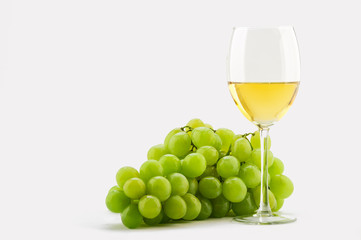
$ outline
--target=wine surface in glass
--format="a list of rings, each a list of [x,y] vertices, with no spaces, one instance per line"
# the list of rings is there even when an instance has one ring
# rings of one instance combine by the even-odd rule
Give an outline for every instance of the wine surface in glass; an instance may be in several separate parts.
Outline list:
[[[241,112],[252,122],[257,125],[266,126],[271,126],[275,122],[282,118],[292,104],[296,96],[300,82],[234,82],[228,82],[229,89],[234,100]]]

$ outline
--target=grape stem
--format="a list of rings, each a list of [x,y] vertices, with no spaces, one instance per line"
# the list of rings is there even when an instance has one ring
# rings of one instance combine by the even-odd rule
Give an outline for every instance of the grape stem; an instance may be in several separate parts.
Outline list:
[[[188,132],[193,130],[193,128],[189,126],[186,126],[179,128],[183,131],[187,132],[188,134]]]
[[[251,151],[252,150],[254,149],[250,141],[247,137],[250,135],[254,136],[256,134],[252,133],[245,133],[247,134],[243,134],[242,137],[246,139],[249,143],[251,147]]]
[[[197,148],[193,143],[192,141],[191,143],[191,147],[192,146],[191,150],[192,152],[195,148],[197,151]]]
[[[247,134],[244,134],[241,136],[245,138],[250,135],[254,136],[256,134],[254,133],[245,133]]]

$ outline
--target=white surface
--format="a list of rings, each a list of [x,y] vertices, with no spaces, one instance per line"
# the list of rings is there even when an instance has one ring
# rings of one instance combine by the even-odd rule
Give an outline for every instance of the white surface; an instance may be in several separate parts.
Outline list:
[[[230,238],[257,239],[361,239],[360,207],[360,128],[360,66],[361,46],[359,1],[158,1],[93,1],[87,0],[37,1],[4,1],[0,1],[0,229],[0,239],[189,239],[197,237],[208,239]],[[190,118],[199,117],[217,127],[228,127],[237,132],[249,132],[255,129],[236,108],[226,87],[225,60],[233,26],[259,26],[294,25],[297,34],[301,55],[301,85],[298,97],[289,112],[271,131],[273,152],[285,162],[286,173],[295,183],[295,192],[285,203],[284,210],[295,214],[299,218],[296,223],[280,226],[245,226],[225,219],[134,230],[127,230],[121,225],[119,216],[106,212],[104,200],[108,188],[115,184],[115,173],[120,166],[130,165],[138,168],[145,159],[148,148],[163,141],[167,132],[175,127],[184,125]]]

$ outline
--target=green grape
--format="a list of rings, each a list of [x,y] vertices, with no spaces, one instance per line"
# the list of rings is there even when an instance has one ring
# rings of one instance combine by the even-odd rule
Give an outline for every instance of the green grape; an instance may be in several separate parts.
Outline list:
[[[159,144],[154,146],[153,146],[148,150],[147,157],[148,160],[158,160],[164,155],[168,153],[168,151],[165,147],[164,144]]]
[[[259,149],[254,149],[249,159],[248,160],[249,162],[254,164],[255,165],[260,169],[261,169],[261,160],[262,162],[261,150]],[[272,165],[274,161],[273,153],[269,150],[267,150],[267,159],[268,167],[269,169]]]
[[[147,193],[156,197],[162,202],[166,200],[170,197],[171,193],[171,185],[169,181],[164,177],[160,176],[156,176],[152,178],[147,182]]]
[[[198,153],[192,153],[188,155],[183,159],[181,167],[181,171],[186,177],[193,178],[202,175],[206,168],[207,164],[206,160],[202,154]]]
[[[123,212],[126,207],[131,203],[131,201],[125,194],[122,190],[121,190],[114,189],[109,191],[106,197],[106,205],[108,209],[112,212],[119,213]]]
[[[183,132],[180,128],[176,128],[172,130],[167,134],[167,135],[164,141],[164,146],[168,151],[169,149],[169,142],[172,136],[176,134],[176,133]]]
[[[150,226],[154,226],[160,224],[162,222],[164,215],[164,213],[162,209],[161,212],[154,218],[150,218],[152,219],[144,217],[143,219],[145,224],[149,225]]]
[[[198,148],[196,152],[202,154],[206,160],[208,166],[213,165],[216,163],[219,157],[219,153],[218,153],[217,149],[211,146],[203,146],[203,147]]]
[[[204,126],[205,127],[212,129],[213,129],[212,125],[211,125],[207,123],[205,123]]]
[[[242,134],[237,134],[235,135],[234,135],[232,140],[231,143],[230,148],[232,149],[229,149],[233,151],[234,147],[234,145],[235,141],[241,138],[244,138]]]
[[[139,201],[138,205],[138,209],[142,216],[146,217],[151,219],[157,217],[160,213],[162,208],[160,200],[156,197],[151,195],[144,195]]]
[[[159,162],[162,166],[163,170],[163,174],[166,176],[170,174],[175,172],[179,172],[181,167],[180,160],[175,155],[169,154],[165,154],[167,155],[163,155],[159,160]]]
[[[240,163],[239,162],[235,157],[231,156],[225,156],[218,161],[216,169],[217,169],[217,173],[223,178],[227,178],[233,176],[237,176],[239,172],[240,167]]]
[[[284,203],[284,199],[278,198],[276,195],[275,198],[277,203],[275,207],[273,208],[272,209],[273,212],[276,212],[281,209]]]
[[[198,181],[194,178],[188,178],[189,186],[188,193],[192,193],[190,194],[196,195],[196,194],[198,191]]]
[[[234,134],[231,144],[232,148],[234,143],[234,142],[239,139],[242,138],[243,138],[245,137],[241,134],[236,134],[235,136]]]
[[[235,141],[232,147],[232,156],[236,157],[240,162],[246,161],[251,155],[252,153],[252,148],[249,142],[246,138],[240,138],[236,140]]]
[[[272,165],[268,170],[269,174],[272,175],[279,175],[283,173],[284,169],[284,165],[283,163],[279,158],[275,157],[273,158],[274,160]]]
[[[123,212],[121,216],[122,222],[126,227],[131,229],[139,227],[142,223],[143,222],[143,218],[138,209],[138,208],[137,204],[130,204]]]
[[[255,187],[257,188],[252,189],[252,192],[256,206],[259,207],[260,203],[260,198],[261,186]],[[276,207],[277,206],[277,202],[274,194],[269,190],[268,189],[269,200],[270,208],[272,209]]]
[[[218,218],[225,217],[228,212],[229,212],[230,208],[230,202],[221,195],[216,198],[211,200],[212,206],[212,212],[211,217]]]
[[[141,165],[140,170],[140,178],[141,178],[146,182],[151,178],[155,176],[162,176],[163,174],[163,169],[161,164],[156,160],[147,160]]]
[[[187,193],[187,192],[189,189],[189,183],[186,177],[183,175],[179,173],[172,173],[167,177],[171,185],[172,195],[177,195],[182,196]]]
[[[276,198],[274,194],[271,190],[269,190],[269,194],[270,204],[271,209],[275,209],[277,206],[277,202]]]
[[[232,142],[234,135],[235,135],[233,131],[229,129],[225,128],[218,128],[215,133],[219,136],[220,136],[222,143],[221,149],[220,150],[227,153]]]
[[[121,191],[122,189],[117,185],[113,186],[112,188],[110,188],[108,192],[113,191],[111,190],[116,190]]]
[[[198,188],[201,195],[205,197],[205,198],[212,199],[216,198],[221,195],[222,191],[222,185],[218,179],[214,177],[204,177],[204,178],[200,180]]]
[[[247,188],[243,181],[240,178],[236,177],[230,177],[225,180],[223,184],[223,195],[228,201],[233,202],[241,202],[245,197],[247,192]]]
[[[212,204],[210,200],[202,197],[198,197],[198,198],[200,201],[201,205],[201,209],[199,214],[196,219],[199,220],[204,220],[210,217],[212,212]]]
[[[135,168],[127,166],[126,166],[119,169],[116,175],[116,179],[117,183],[121,190],[122,188],[123,190],[123,186],[126,181],[131,178],[137,177],[141,177],[140,176],[138,172]]]
[[[215,144],[213,145],[215,149],[218,149],[216,150],[220,151],[222,146],[222,141],[219,135],[215,134],[214,135],[216,139]]]
[[[219,175],[215,166],[207,166],[206,170],[204,172],[201,176],[198,177],[199,180],[205,177],[211,176],[217,178],[219,178]]]
[[[126,196],[132,199],[138,199],[145,195],[146,191],[146,187],[144,182],[142,179],[138,178],[131,178],[126,181],[123,187],[124,192]]]
[[[254,165],[249,163],[245,163],[240,167],[239,176],[241,178],[248,188],[253,188],[259,185],[261,181],[261,172],[258,167]]]
[[[170,152],[178,157],[182,157],[186,156],[189,152],[191,148],[191,139],[189,135],[185,132],[179,132],[172,136],[169,141],[168,148]]]
[[[274,177],[273,175],[270,184],[270,188],[273,193],[279,198],[284,199],[288,198],[293,192],[294,188],[292,181],[286,176],[284,175],[275,175]]]
[[[183,196],[182,197],[186,204],[186,213],[183,217],[184,220],[192,220],[196,218],[199,214],[201,210],[201,203],[198,198],[193,195],[194,194],[187,193]]]
[[[253,214],[257,209],[257,207],[254,201],[252,194],[249,192],[248,191],[245,197],[241,202],[237,203],[232,203],[232,209],[234,213],[238,216],[243,215]]]
[[[204,127],[205,125],[203,121],[197,118],[193,118],[195,119],[192,119],[185,125],[191,127],[193,129],[200,127]]]
[[[183,218],[186,214],[187,210],[187,206],[186,203],[183,198],[177,195],[175,196],[171,196],[164,204],[164,211],[167,216],[172,219],[178,219]]]
[[[198,127],[192,131],[191,138],[194,145],[198,148],[202,147],[203,146],[215,146],[217,139],[216,140],[216,135],[211,129],[204,127]]]
[[[255,149],[260,149],[260,133],[259,131],[255,131],[252,136],[250,142],[251,140],[252,147]],[[267,137],[267,145],[268,151],[271,147],[271,140],[269,134]]]

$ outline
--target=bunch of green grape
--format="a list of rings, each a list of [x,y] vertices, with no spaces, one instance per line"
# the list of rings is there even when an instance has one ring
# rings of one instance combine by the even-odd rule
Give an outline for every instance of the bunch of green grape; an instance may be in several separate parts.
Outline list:
[[[117,185],[111,188],[106,197],[106,206],[111,212],[120,213],[123,224],[129,228],[137,228],[143,224],[154,225],[180,220],[203,220],[211,217],[216,218],[238,215],[251,214],[257,210],[260,202],[261,162],[260,139],[259,132],[235,135],[231,129],[221,128],[214,130],[211,125],[205,123],[199,119],[191,119],[185,127],[172,129],[165,138],[164,143],[156,145],[150,148],[147,155],[148,160],[141,165],[139,171],[132,167],[127,166],[120,168],[116,175]],[[292,194],[294,187],[290,179],[283,174],[284,168],[283,162],[270,151],[271,141],[269,137],[268,142],[268,166],[269,200],[272,211],[277,211],[283,206],[284,200]]]

